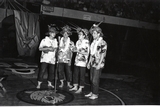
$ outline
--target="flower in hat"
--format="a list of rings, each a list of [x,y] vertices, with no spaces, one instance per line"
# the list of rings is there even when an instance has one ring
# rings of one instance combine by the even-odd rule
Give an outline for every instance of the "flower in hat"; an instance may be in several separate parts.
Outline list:
[[[66,26],[62,27],[61,35],[62,33],[62,35],[66,32],[69,34],[67,35],[72,35],[71,29],[68,25],[64,25]]]
[[[95,31],[101,34],[99,35],[102,36],[103,36],[102,30],[99,26],[95,25],[91,27],[89,31],[92,35],[94,30]]]

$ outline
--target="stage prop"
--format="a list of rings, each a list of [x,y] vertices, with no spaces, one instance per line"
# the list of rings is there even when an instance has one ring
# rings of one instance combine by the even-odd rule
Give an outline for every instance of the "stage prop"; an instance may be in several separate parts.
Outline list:
[[[74,96],[70,93],[66,91],[62,90],[56,90],[56,93],[53,88],[53,90],[49,89],[45,88],[47,89],[41,89],[31,88],[33,89],[28,89],[21,91],[17,94],[17,98],[22,101],[33,104],[38,105],[60,105],[71,102],[74,98]]]
[[[39,44],[40,36],[39,20],[39,16],[36,14],[30,13],[30,14],[26,12],[20,11],[18,11],[14,10],[15,22],[16,30],[16,34],[17,46],[18,52],[20,56],[30,56],[34,57],[36,53],[37,48]]]

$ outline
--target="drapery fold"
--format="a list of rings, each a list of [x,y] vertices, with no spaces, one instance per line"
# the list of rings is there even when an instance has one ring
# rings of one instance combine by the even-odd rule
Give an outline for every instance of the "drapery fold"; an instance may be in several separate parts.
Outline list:
[[[40,39],[40,33],[39,20],[39,16],[35,14],[31,13],[29,13],[21,11],[14,10],[15,22],[16,30],[16,34],[17,46],[18,52],[20,56],[29,56],[34,57],[36,53],[38,45],[39,45]]]

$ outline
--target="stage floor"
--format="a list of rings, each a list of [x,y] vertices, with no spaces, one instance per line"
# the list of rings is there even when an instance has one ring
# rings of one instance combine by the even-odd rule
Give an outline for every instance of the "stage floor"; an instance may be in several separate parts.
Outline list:
[[[89,79],[87,73],[86,74],[86,82],[85,87],[82,94],[76,94],[73,92],[69,92],[67,87],[66,86],[66,85],[60,90],[64,90],[72,94],[73,94],[74,98],[71,102],[63,104],[66,105],[70,105],[68,106],[75,105],[159,105],[160,103],[158,91],[156,93],[155,91],[155,87],[151,87],[150,83],[146,79],[142,77],[138,77],[131,75],[126,75],[114,74],[103,72],[100,80],[99,97],[99,98],[95,100],[91,100],[87,98],[84,97],[84,94],[88,93],[90,88]],[[9,76],[4,80],[2,82],[3,85],[7,91],[5,94],[1,88],[0,91],[0,106],[36,106],[38,105],[28,103],[20,100],[17,97],[17,93],[23,90],[28,89],[35,88],[37,84],[37,79],[36,81],[38,68],[37,66],[31,66],[31,68],[35,68],[35,73],[27,74],[23,74],[14,72],[13,73],[11,69],[7,70],[3,67],[1,67],[0,71],[4,74]],[[23,61],[20,65],[20,60],[17,61],[11,59],[14,64],[19,62],[19,66],[26,66]],[[46,80],[43,84],[43,88],[47,86],[47,83]],[[29,65],[37,65],[32,63],[30,63],[26,63]],[[2,63],[2,60],[0,60],[1,64],[7,63],[6,61]],[[16,66],[12,67],[16,69],[21,69],[16,67],[14,67]],[[58,86],[59,85],[59,81],[58,80],[57,85]],[[11,63],[8,63],[8,64],[12,65],[11,64]],[[59,88],[57,87],[57,89],[61,89]]]

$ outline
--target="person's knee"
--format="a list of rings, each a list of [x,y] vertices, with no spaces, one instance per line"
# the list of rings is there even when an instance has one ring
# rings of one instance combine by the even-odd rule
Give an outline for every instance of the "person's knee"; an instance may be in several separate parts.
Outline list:
[[[97,85],[99,82],[99,80],[97,79],[93,79],[92,82],[92,84]]]

